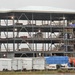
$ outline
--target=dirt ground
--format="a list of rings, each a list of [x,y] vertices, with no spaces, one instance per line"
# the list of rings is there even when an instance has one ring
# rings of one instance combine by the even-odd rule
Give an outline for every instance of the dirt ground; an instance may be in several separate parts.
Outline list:
[[[69,71],[65,70],[67,71],[62,71],[58,70],[60,71],[20,71],[16,72],[12,71],[7,72],[9,71],[4,72],[0,72],[0,75],[75,75],[75,70]],[[68,74],[66,74],[67,72]],[[69,72],[70,73],[68,73],[68,72]]]

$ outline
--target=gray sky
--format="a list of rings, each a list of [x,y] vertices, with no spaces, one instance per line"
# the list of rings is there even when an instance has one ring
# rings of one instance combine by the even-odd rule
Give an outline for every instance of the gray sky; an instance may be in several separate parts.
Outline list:
[[[75,0],[0,0],[0,8],[14,8],[12,9],[17,8],[19,8],[27,6],[48,6],[61,8],[70,9],[74,9],[75,11]]]

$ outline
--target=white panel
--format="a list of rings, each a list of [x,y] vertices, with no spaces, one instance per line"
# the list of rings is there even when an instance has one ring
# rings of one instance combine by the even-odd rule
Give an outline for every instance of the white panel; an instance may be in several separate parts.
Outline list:
[[[48,64],[50,65],[46,65],[46,69],[57,69],[56,64]]]
[[[33,69],[42,70],[46,69],[45,68],[45,62],[44,58],[33,58]]]
[[[32,70],[32,58],[29,58],[25,59],[24,57],[23,62],[23,69],[30,70]]]
[[[0,71],[4,70],[3,69],[2,65],[2,61],[0,59]]]
[[[18,59],[18,67],[17,65],[18,69],[18,70],[22,70],[22,59]]]
[[[17,60],[14,60],[13,58],[12,63],[12,70],[17,70],[18,68],[17,69],[18,64],[17,66]]]

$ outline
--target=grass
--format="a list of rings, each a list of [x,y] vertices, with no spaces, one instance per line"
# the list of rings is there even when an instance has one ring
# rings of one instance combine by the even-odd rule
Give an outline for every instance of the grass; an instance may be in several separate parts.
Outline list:
[[[32,74],[55,74],[57,72],[53,71],[27,71],[23,72],[19,71],[20,72],[0,72],[0,75],[19,75]]]
[[[9,71],[3,72],[5,71],[1,72],[0,71],[0,75],[28,75],[32,74],[30,75],[38,74],[36,75],[41,74],[52,74],[65,73],[75,73],[75,70],[54,70],[52,71],[20,71],[16,72],[12,71],[7,72]]]

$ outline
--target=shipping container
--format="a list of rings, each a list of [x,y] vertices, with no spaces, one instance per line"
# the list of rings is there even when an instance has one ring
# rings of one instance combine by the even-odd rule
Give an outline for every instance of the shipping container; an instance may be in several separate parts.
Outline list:
[[[33,69],[36,70],[44,70],[45,68],[45,59],[41,57],[37,57],[33,58]]]
[[[12,59],[2,58],[0,58],[0,71],[4,71],[11,70],[11,63]]]

